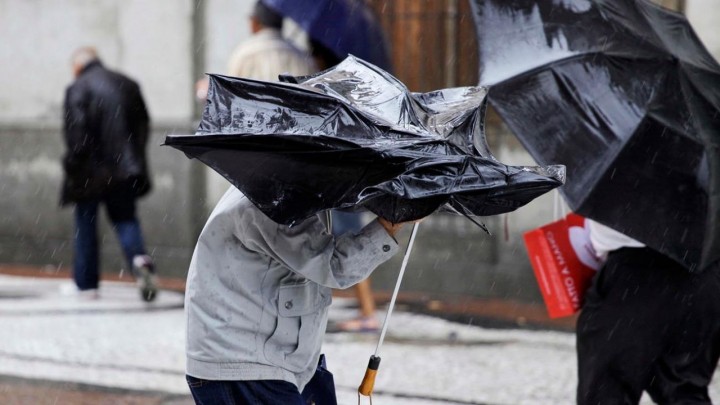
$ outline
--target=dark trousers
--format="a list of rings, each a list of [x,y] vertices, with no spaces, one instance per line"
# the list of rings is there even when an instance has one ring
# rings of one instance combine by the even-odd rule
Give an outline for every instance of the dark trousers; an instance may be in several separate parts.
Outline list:
[[[626,248],[611,252],[605,265],[596,276],[588,293],[577,324],[578,384],[577,403],[581,405],[604,405],[637,404],[643,391],[647,391],[657,404],[711,404],[707,389],[720,357],[720,266],[716,265],[699,274],[692,274],[671,260],[650,249]]]
[[[125,257],[128,263],[129,269],[133,269],[132,262],[134,256],[146,254],[139,222],[136,217],[135,196],[123,190],[118,190],[111,193],[105,198],[98,200],[89,200],[77,202],[75,208],[75,216],[76,230],[75,239],[73,277],[78,288],[82,290],[98,288],[99,280],[99,256],[97,218],[100,204],[104,205],[120,243]]]
[[[187,381],[194,400],[197,405],[306,405],[296,386],[286,381],[272,380],[240,381],[214,381],[201,379],[190,376],[186,376]]]
[[[315,373],[301,394],[295,385],[284,381],[270,380],[248,381],[212,381],[186,376],[187,381],[194,399],[197,405],[210,404],[226,405],[237,404],[268,405],[280,404],[295,405],[337,405],[336,394],[333,375],[327,369],[325,355],[321,353]]]

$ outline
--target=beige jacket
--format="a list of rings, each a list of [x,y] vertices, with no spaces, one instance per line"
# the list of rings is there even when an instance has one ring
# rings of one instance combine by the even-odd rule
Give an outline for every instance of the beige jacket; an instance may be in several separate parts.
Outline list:
[[[278,81],[278,75],[288,73],[294,76],[308,75],[317,71],[310,55],[301,51],[282,38],[280,31],[266,27],[238,46],[232,53],[228,66],[228,75],[265,81]]]

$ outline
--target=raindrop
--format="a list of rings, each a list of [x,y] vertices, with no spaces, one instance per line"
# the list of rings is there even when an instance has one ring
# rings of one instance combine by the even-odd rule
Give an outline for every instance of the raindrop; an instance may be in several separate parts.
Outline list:
[[[683,243],[684,243],[686,238],[687,238],[689,229],[687,228],[685,228],[680,239],[680,242]]]

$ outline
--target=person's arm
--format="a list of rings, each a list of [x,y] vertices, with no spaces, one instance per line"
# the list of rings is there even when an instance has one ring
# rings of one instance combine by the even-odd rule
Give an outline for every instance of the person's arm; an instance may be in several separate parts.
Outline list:
[[[72,164],[82,159],[88,154],[91,140],[89,138],[87,118],[87,101],[84,92],[77,86],[72,86],[67,89],[64,104],[65,117],[64,126],[64,137],[67,148],[66,165],[72,166]]]
[[[371,222],[355,234],[347,233],[337,238],[328,233],[324,224],[315,216],[291,227],[280,225],[269,219],[255,207],[243,210],[236,224],[236,235],[246,247],[266,255],[294,272],[319,284],[333,288],[347,288],[367,278],[376,267],[391,258],[398,250],[397,242],[391,235],[398,231],[399,226],[380,219]]]
[[[66,172],[70,174],[74,173],[82,169],[89,154],[92,149],[94,141],[88,127],[89,126],[87,114],[88,97],[85,91],[79,86],[70,86],[65,93],[65,100],[64,104],[65,118],[63,133],[67,150],[63,159],[63,166]]]
[[[138,84],[134,83],[133,90],[133,104],[129,107],[133,109],[132,119],[135,133],[138,137],[138,145],[143,148],[146,147],[148,141],[150,128],[150,118],[142,92]]]

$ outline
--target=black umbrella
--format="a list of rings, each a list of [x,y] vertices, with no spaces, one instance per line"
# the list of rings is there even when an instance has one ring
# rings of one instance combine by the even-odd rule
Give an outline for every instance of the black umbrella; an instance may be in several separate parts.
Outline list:
[[[572,209],[628,235],[669,256],[691,270],[701,269],[720,258],[720,67],[705,49],[684,17],[644,0],[471,0],[480,44],[480,84],[493,86],[488,96],[491,104],[539,163],[557,162],[567,165],[568,180],[561,191]]]
[[[263,212],[278,223],[291,224],[326,209],[362,206],[393,222],[411,221],[427,216],[442,206],[468,216],[497,214],[513,210],[563,183],[564,171],[562,165],[544,168],[507,166],[498,162],[489,152],[482,129],[486,90],[481,87],[458,88],[413,95],[396,79],[380,69],[361,60],[350,57],[335,67],[313,76],[294,78],[300,84],[263,82],[222,76],[211,76],[207,105],[196,135],[169,135],[164,142],[209,165],[236,186]]]

